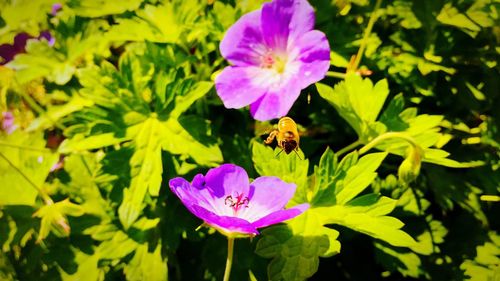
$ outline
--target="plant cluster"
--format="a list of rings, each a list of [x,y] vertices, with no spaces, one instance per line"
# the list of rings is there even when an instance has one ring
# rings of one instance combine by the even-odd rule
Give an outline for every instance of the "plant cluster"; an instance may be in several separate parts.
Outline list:
[[[499,280],[500,274],[499,195],[500,191],[499,74],[499,0],[373,0],[276,0],[265,3],[261,0],[110,0],[1,0],[0,11],[0,280],[223,280],[228,280],[232,260],[231,280]],[[280,153],[283,148],[263,144],[280,117],[287,115],[296,121],[300,140],[298,153]],[[229,249],[228,266],[224,269]]]

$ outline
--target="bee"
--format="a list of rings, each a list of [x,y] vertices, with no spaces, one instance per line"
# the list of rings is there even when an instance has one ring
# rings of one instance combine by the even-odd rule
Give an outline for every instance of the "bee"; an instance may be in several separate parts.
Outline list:
[[[272,131],[264,142],[266,144],[271,144],[276,137],[277,141],[277,145],[283,150],[280,153],[284,150],[287,155],[293,151],[298,155],[297,151],[299,150],[299,141],[300,137],[297,129],[297,125],[294,120],[289,117],[282,117],[279,121],[276,129]]]

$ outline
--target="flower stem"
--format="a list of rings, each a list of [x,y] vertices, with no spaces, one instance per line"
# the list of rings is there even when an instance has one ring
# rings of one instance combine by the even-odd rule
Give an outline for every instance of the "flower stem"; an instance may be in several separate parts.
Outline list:
[[[377,0],[373,11],[371,15],[370,16],[366,29],[359,48],[357,53],[355,57],[354,63],[352,65],[350,70],[354,72],[357,70],[367,44],[368,38],[370,34],[374,24],[376,21],[378,17],[378,9],[380,8],[382,0]]]
[[[388,139],[395,138],[399,138],[405,140],[409,143],[414,147],[419,147],[419,146],[412,137],[400,132],[389,132],[381,135],[372,140],[372,141],[364,146],[359,150],[359,154],[361,155],[367,152],[372,148],[374,147],[382,141]]]
[[[231,270],[233,257],[234,243],[234,238],[230,237],[228,237],[228,252],[226,261],[226,265],[224,275],[223,281],[229,281],[230,274]]]
[[[344,154],[353,149],[362,144],[360,140],[358,140],[341,149],[336,152],[336,155],[339,156],[343,155]]]
[[[345,73],[330,71],[329,70],[326,74],[326,76],[342,79],[345,79],[346,75]]]

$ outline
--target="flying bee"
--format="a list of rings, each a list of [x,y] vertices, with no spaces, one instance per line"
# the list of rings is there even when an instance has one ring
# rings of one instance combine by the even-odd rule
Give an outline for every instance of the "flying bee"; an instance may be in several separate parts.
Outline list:
[[[293,151],[298,155],[297,151],[299,150],[299,141],[300,137],[297,129],[297,125],[294,120],[289,117],[282,117],[279,121],[276,129],[272,131],[264,142],[266,144],[271,144],[276,137],[278,146],[282,149],[278,154],[284,151],[287,155]]]

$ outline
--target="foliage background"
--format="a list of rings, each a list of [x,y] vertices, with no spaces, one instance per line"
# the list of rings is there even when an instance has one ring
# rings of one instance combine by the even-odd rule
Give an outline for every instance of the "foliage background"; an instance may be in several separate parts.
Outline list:
[[[45,0],[0,1],[0,44],[12,44],[16,34],[25,32],[34,37],[14,60],[0,67],[0,111],[13,113],[17,129],[12,133],[0,132],[0,280],[221,280],[227,248],[223,236],[207,228],[195,231],[201,222],[188,213],[168,189],[168,179],[180,175],[188,179],[226,161],[243,166],[253,178],[263,175],[276,175],[298,184],[299,189],[291,204],[310,202],[312,207],[305,214],[284,224],[267,228],[257,238],[237,241],[232,280],[401,280],[405,279],[454,280],[500,280],[500,250],[498,194],[500,190],[498,112],[499,107],[499,57],[498,0],[411,1],[311,0],[316,10],[316,28],[326,33],[332,49],[329,77],[306,89],[288,114],[300,125],[302,160],[292,154],[275,157],[276,152],[260,143],[273,124],[253,121],[247,109],[225,110],[213,87],[213,75],[227,64],[217,50],[225,30],[243,14],[260,7],[260,1],[167,1],[145,0],[108,1],[90,0],[58,2]],[[359,69],[350,60],[363,45],[364,51]],[[35,39],[43,31],[49,31],[56,41],[52,47],[45,39]],[[63,8],[51,15],[51,6],[60,2]],[[386,133],[393,131],[414,143]],[[356,70],[368,77],[344,73]],[[370,19],[374,24],[371,32],[366,32]],[[50,170],[61,159],[63,167]]]

